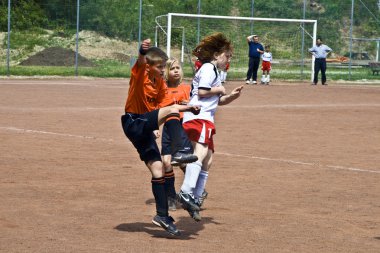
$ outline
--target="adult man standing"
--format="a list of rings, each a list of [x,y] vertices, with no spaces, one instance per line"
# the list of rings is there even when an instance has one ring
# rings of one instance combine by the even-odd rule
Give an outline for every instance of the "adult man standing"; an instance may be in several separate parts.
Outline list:
[[[259,37],[256,35],[251,35],[247,37],[247,40],[249,48],[249,61],[247,75],[246,80],[246,84],[250,84],[250,81],[252,77],[252,82],[253,84],[257,84],[257,73],[260,63],[261,54],[265,53],[262,44],[259,43]]]
[[[326,45],[324,45],[321,38],[317,38],[316,45],[311,48],[308,50],[311,54],[315,56],[314,71],[314,77],[312,85],[317,85],[318,81],[318,77],[319,71],[321,71],[322,77],[322,85],[327,85],[326,80],[326,73],[325,75],[326,69],[326,58],[328,54],[332,51],[332,49]]]

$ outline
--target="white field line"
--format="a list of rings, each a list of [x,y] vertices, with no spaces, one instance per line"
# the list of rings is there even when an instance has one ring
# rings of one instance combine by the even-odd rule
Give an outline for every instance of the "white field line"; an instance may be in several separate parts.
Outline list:
[[[315,163],[306,162],[298,161],[284,159],[280,159],[261,157],[255,156],[241,155],[228,153],[220,152],[215,152],[215,154],[227,156],[236,157],[241,157],[249,159],[253,159],[271,161],[279,162],[284,163],[289,163],[299,165],[304,165],[316,167],[324,167],[335,170],[340,170],[353,171],[360,172],[373,173],[380,174],[380,171],[356,168],[340,166],[328,165],[323,165]]]
[[[109,110],[114,111],[120,111],[121,114],[124,113],[124,106],[112,107],[68,107],[70,106],[62,107],[52,107],[48,108],[44,107],[18,107],[4,106],[0,106],[0,111],[12,111],[31,112],[35,112],[33,111],[40,112],[52,112],[67,111],[71,112],[88,111],[105,111]]]
[[[5,81],[0,82],[0,85],[22,85],[29,86],[33,85],[42,86],[76,86],[93,87],[98,88],[98,87],[102,88],[119,89],[125,89],[129,87],[129,81],[125,80],[125,86],[115,85],[111,84],[107,85],[101,84],[92,84],[91,81],[87,81],[83,83],[77,82],[79,83],[73,82],[34,82],[36,81],[30,82],[14,82],[14,81],[6,83]],[[98,82],[100,81],[96,81],[94,82]]]
[[[112,139],[102,138],[90,136],[80,135],[68,134],[62,133],[58,133],[46,131],[36,130],[25,129],[13,127],[0,127],[0,129],[6,131],[10,131],[20,133],[27,133],[38,134],[51,135],[65,137],[78,138],[82,139],[86,139],[97,140],[105,142],[114,142],[114,140]]]
[[[357,172],[370,173],[380,174],[380,171],[371,170],[358,168],[330,165],[322,165],[320,164],[307,162],[290,160],[286,159],[279,159],[263,157],[244,155],[235,154],[222,152],[215,152],[216,155],[221,155],[233,157],[244,157],[242,158],[261,160],[278,162],[285,163],[289,163],[299,165],[314,166],[312,167],[326,168],[334,170],[353,171]],[[116,142],[113,139],[101,138],[90,136],[78,135],[59,133],[45,131],[37,130],[32,130],[13,127],[0,127],[0,130],[9,131],[20,133],[43,134],[48,135],[52,135],[64,137],[77,138],[94,140],[106,142]]]
[[[279,109],[286,108],[320,108],[349,107],[380,107],[380,104],[372,103],[368,104],[281,104],[275,105],[277,104],[261,105],[228,105],[221,107],[224,108],[247,108],[251,109],[260,108],[281,108]]]
[[[333,108],[356,107],[354,108],[361,107],[380,107],[380,104],[371,103],[373,104],[281,104],[275,105],[277,104],[261,105],[226,105],[221,108],[239,108],[258,109],[267,108],[271,109],[296,108]],[[39,111],[43,112],[45,111],[49,112],[60,111],[98,111],[105,110],[119,111],[123,114],[124,107],[119,106],[115,107],[53,107],[49,108],[43,107],[18,107],[4,106],[0,106],[0,110],[7,111]]]
[[[32,85],[43,86],[81,86],[99,88],[122,89],[129,89],[129,79],[115,81],[115,84],[95,84],[91,82],[99,83],[99,80],[84,80],[80,82],[71,82],[67,81],[63,82],[57,82],[54,80],[49,80],[49,83],[45,80],[40,82],[35,80],[25,81],[20,81],[10,80],[8,83],[6,79],[0,79],[0,86],[19,85],[24,85],[28,86]],[[329,88],[356,89],[380,89],[379,81],[368,80],[354,81],[348,83],[344,81],[339,80],[335,81],[331,81]],[[301,81],[301,80],[297,83],[282,81],[274,81],[273,86],[281,85],[282,86],[303,86],[305,87],[310,86],[308,81]],[[240,82],[244,84],[244,80],[231,80],[232,83]],[[109,83],[109,80],[105,80],[105,83]],[[190,83],[191,79],[187,82]]]

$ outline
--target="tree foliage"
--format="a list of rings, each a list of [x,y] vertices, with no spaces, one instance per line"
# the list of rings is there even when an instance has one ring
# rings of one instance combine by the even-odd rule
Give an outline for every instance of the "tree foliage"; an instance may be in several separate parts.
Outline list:
[[[93,30],[108,36],[131,40],[137,40],[139,29],[140,0],[80,0],[80,29]],[[36,27],[54,29],[75,29],[76,24],[78,0],[12,0],[12,29],[28,29]],[[223,0],[204,1],[192,0],[179,1],[175,0],[143,0],[142,11],[142,37],[153,37],[155,30],[155,17],[171,12],[184,13],[198,13],[198,3],[201,2],[200,14],[251,16],[252,9],[251,0],[232,0],[227,3]],[[347,31],[347,22],[350,18],[351,1],[321,0],[307,1],[306,19],[318,19],[318,32],[322,37],[337,41],[342,37],[341,32]],[[254,15],[258,17],[289,18],[302,19],[303,0],[256,0],[254,7]],[[355,7],[355,25],[364,37],[378,36],[379,30],[378,12],[377,1],[366,1],[367,7],[358,2]],[[7,10],[8,0],[0,0],[0,31],[7,31]],[[311,5],[312,1],[318,3],[317,7]]]
[[[12,28],[21,29],[29,29],[41,26],[47,24],[48,20],[41,6],[34,1],[26,0],[12,0],[11,3],[11,16]],[[8,23],[8,0],[0,0],[0,31],[7,31]]]

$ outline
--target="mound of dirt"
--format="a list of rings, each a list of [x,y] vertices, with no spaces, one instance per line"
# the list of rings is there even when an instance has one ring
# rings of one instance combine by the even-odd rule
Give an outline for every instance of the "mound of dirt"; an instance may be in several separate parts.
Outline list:
[[[20,65],[27,66],[75,66],[75,52],[72,50],[59,47],[50,47],[52,48],[47,48],[40,52],[30,57],[26,60],[21,62]],[[78,65],[84,67],[92,67],[97,66],[89,60],[79,54],[78,57]]]

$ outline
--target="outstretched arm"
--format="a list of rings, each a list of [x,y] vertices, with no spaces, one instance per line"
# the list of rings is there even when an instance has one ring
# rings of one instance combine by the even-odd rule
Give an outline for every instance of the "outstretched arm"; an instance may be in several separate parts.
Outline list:
[[[225,105],[230,103],[239,97],[244,86],[240,86],[236,88],[230,93],[231,94],[221,96],[219,100],[219,105]]]
[[[213,87],[207,90],[205,89],[198,89],[198,96],[201,97],[210,97],[216,95],[220,95],[222,96],[226,94],[224,86],[220,85],[222,86],[219,86]]]
[[[201,106],[195,105],[187,105],[175,104],[171,106],[175,108],[176,108],[181,112],[191,112],[196,115],[199,114],[201,108],[199,107]]]

